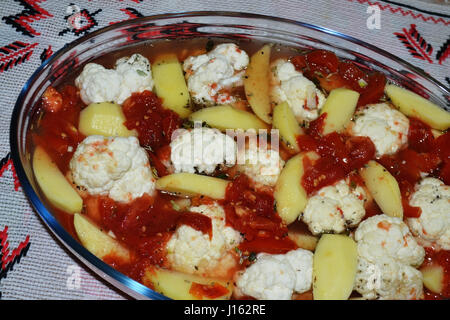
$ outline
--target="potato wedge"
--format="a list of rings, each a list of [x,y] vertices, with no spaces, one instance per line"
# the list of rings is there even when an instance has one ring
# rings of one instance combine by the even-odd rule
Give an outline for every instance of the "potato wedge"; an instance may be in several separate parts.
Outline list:
[[[278,129],[279,131],[280,139],[287,148],[297,152],[301,151],[297,141],[297,137],[303,133],[302,129],[299,125],[296,119],[294,114],[289,106],[287,102],[283,102],[275,107],[273,111],[273,128]]]
[[[344,300],[348,299],[353,289],[357,270],[357,246],[354,240],[347,236],[334,234],[325,234],[320,238],[315,251],[313,261],[313,295],[315,300]]]
[[[210,299],[195,294],[195,285],[212,286],[217,285],[227,289],[227,293],[219,297],[215,298],[215,300],[223,300],[230,299],[233,289],[232,281],[228,281],[208,278],[192,275],[170,270],[158,268],[146,269],[142,280],[143,283],[153,288],[158,292],[170,298],[178,300],[197,300],[201,299],[210,300]]]
[[[434,138],[438,138],[440,136],[444,134],[444,132],[440,131],[441,130],[431,129],[432,133]]]
[[[158,190],[170,192],[183,196],[194,197],[192,196],[203,195],[215,199],[224,199],[227,186],[229,182],[223,179],[190,173],[177,173],[165,176],[157,180],[156,187]]]
[[[36,180],[43,193],[51,203],[57,208],[71,214],[81,212],[83,204],[82,199],[65,177],[54,162],[51,159],[42,147],[38,146],[35,150],[33,156],[33,169]]]
[[[137,136],[137,132],[133,130],[128,130],[124,123],[126,119],[123,113],[120,105],[103,101],[102,103],[93,103],[81,111],[79,118],[79,124],[78,128],[81,133],[86,136],[92,135],[113,136],[120,136],[124,137],[133,136]]]
[[[130,251],[116,240],[101,230],[92,222],[87,217],[80,214],[74,214],[74,225],[77,235],[84,247],[96,256],[101,259],[107,256],[112,256],[120,259],[124,262],[129,262],[131,259],[131,255]]]
[[[395,178],[381,165],[374,160],[368,162],[366,166],[361,169],[360,174],[363,179],[366,186],[377,204],[385,214],[394,217],[403,218],[403,213],[402,200],[399,186]]]
[[[264,45],[261,49],[251,56],[249,64],[246,70],[246,73],[244,79],[244,88],[247,99],[254,113],[261,119],[268,124],[272,123],[271,112],[272,111],[269,94],[269,81],[271,45]]]
[[[424,286],[431,291],[435,293],[441,293],[443,289],[444,285],[444,270],[442,266],[438,265],[431,265],[421,268],[420,270],[422,273]]]
[[[392,101],[395,106],[398,107],[401,112],[408,116],[415,117],[421,120],[433,128],[439,130],[447,130],[450,126],[450,112],[447,111],[417,94],[413,92],[395,85],[390,84],[385,86],[385,93]]]
[[[317,243],[319,239],[318,237],[311,234],[306,225],[302,222],[296,222],[289,225],[288,230],[288,237],[299,247],[306,250],[314,251],[316,247]]]
[[[326,113],[327,114],[324,120],[323,131],[324,136],[325,135],[334,131],[341,132],[352,118],[355,111],[358,100],[360,95],[358,92],[344,88],[340,88],[336,89],[333,89],[329,94],[325,103],[320,112],[322,114]]]
[[[164,107],[172,110],[177,113],[180,117],[185,118],[192,113],[190,96],[184,76],[181,64],[175,54],[164,54],[159,56],[158,56],[152,64],[152,74],[155,85],[155,91],[158,97],[162,99],[162,103]]]
[[[234,108],[229,105],[222,105],[202,109],[191,114],[188,120],[195,121],[205,122],[211,127],[224,131],[227,129],[241,129],[245,130],[252,129],[258,130],[259,129],[268,129],[269,126],[252,113]]]
[[[307,194],[301,184],[301,179],[303,175],[303,161],[306,156],[312,160],[318,159],[318,155],[313,152],[299,154],[289,159],[282,170],[275,186],[274,197],[277,211],[283,221],[287,224],[294,222],[299,216],[307,204]]]

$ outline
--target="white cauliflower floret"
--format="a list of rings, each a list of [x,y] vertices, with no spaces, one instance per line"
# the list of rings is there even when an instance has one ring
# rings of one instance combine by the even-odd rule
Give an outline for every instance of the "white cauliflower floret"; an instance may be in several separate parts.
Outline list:
[[[89,194],[96,195],[106,195],[115,201],[124,202],[129,202],[136,198],[140,197],[145,193],[152,195],[155,189],[155,179],[152,174],[146,151],[140,147],[137,138],[133,137],[106,137],[93,135],[86,138],[79,144],[70,162],[70,166],[73,182],[77,185],[85,189]]]
[[[419,266],[423,262],[425,254],[424,249],[416,242],[405,223],[401,219],[383,214],[371,217],[361,223],[357,229],[354,236],[357,243],[358,259],[358,270],[355,285],[355,289],[366,298],[371,299],[377,298],[384,299],[414,299],[422,297],[422,274],[417,270],[413,268]]]
[[[166,245],[168,261],[175,270],[188,273],[208,274],[214,276],[222,276],[235,266],[235,261],[230,250],[237,246],[242,240],[240,233],[229,226],[225,226],[225,212],[219,204],[215,203],[191,208],[190,211],[203,214],[211,218],[212,222],[212,238],[207,234],[205,234],[186,225],[179,226]]]
[[[438,179],[434,178],[426,178],[417,184],[415,190],[410,199],[410,206],[421,207],[421,214],[419,218],[408,218],[407,222],[412,232],[418,239],[421,243],[427,246],[436,244],[445,250],[450,250],[450,187],[446,185]]]
[[[142,92],[145,90],[152,90],[154,83],[152,78],[150,62],[146,58],[139,54],[134,54],[130,57],[124,57],[117,60],[115,65],[115,69],[122,77],[121,88],[120,93],[116,101],[118,104],[122,104],[133,92]]]
[[[104,102],[113,102],[121,104],[134,92],[141,92],[145,90],[152,90],[153,86],[153,81],[150,68],[150,64],[148,59],[139,54],[134,54],[130,57],[125,57],[121,58],[116,61],[115,69],[107,69],[98,64],[92,63],[86,64],[81,73],[75,80],[75,84],[80,90],[80,96],[85,104]]]
[[[183,68],[186,73],[188,88],[195,103],[203,105],[225,104],[234,102],[236,99],[224,90],[243,85],[244,68],[248,65],[249,61],[248,55],[236,45],[231,43],[217,45],[213,50],[206,54],[188,57],[184,62]]]
[[[304,77],[302,73],[297,71],[292,63],[282,59],[278,59],[272,65],[272,77],[271,82],[273,86],[272,89],[272,98],[276,103],[280,103],[286,101],[289,105],[297,119],[297,120],[302,121],[302,120],[311,121],[315,119],[319,116],[319,111],[323,106],[326,99],[323,93],[318,89],[316,87],[314,83],[305,77]]]
[[[192,173],[196,172],[209,174],[213,173],[217,166],[223,164],[229,166],[233,166],[236,161],[237,146],[234,139],[216,129],[210,128],[195,128],[192,130],[183,130],[183,132],[174,138],[170,144],[171,150],[171,160],[176,172],[187,172]]]
[[[410,232],[407,225],[400,219],[383,214],[371,217],[361,223],[355,232],[355,239],[358,243],[358,254],[363,257],[372,262],[389,257],[404,264],[415,266],[419,266],[423,261],[425,253],[423,248],[416,241]]]
[[[240,275],[236,283],[237,287],[236,290],[242,295],[247,295],[260,300],[289,300],[294,292],[301,293],[310,290],[312,283],[312,278],[313,256],[312,252],[302,249],[297,249],[284,254],[273,255],[264,253],[258,254],[255,262]]]
[[[107,69],[101,65],[93,63],[89,63],[84,66],[82,73],[75,79],[75,84],[80,90],[80,96],[84,103],[88,105],[92,103],[116,101],[121,89],[121,77],[115,70]]]
[[[376,149],[376,157],[380,157],[383,155],[388,155],[396,153],[400,148],[406,144],[408,139],[409,123],[408,118],[399,111],[391,107],[386,103],[368,105],[362,110],[356,113],[355,117],[355,121],[351,129],[351,134],[355,136],[362,136],[369,137],[374,144]]]
[[[281,171],[285,163],[281,158],[278,151],[274,150],[267,146],[267,148],[251,146],[249,148],[241,150],[238,156],[238,169],[245,174],[252,180],[256,187],[260,185],[272,187],[275,186]],[[245,152],[241,151],[245,150]]]
[[[422,275],[420,271],[410,266],[399,263],[392,259],[388,259],[382,260],[372,263],[363,258],[359,258],[358,263],[357,272],[355,280],[355,290],[361,294],[366,299],[402,300],[410,300],[422,298],[423,293],[423,284]]]
[[[359,186],[351,187],[348,178],[339,181],[334,185],[323,187],[313,196],[309,198],[301,218],[308,226],[311,232],[316,235],[327,232],[340,233],[351,227],[357,226],[365,214],[365,210],[364,206],[366,199],[366,194],[363,188]]]

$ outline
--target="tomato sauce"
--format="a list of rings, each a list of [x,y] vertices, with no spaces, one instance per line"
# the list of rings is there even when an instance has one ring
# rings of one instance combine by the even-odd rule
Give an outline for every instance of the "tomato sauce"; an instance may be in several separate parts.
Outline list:
[[[78,125],[78,119],[83,105],[79,97],[78,90],[75,86],[67,85],[58,92],[51,87],[52,95],[40,101],[42,115],[39,121],[37,129],[32,134],[32,140],[34,144],[42,146],[62,172],[67,172],[69,168],[69,163],[78,145],[85,137],[77,131]],[[56,109],[52,107],[54,100],[60,100],[60,106]]]
[[[421,212],[420,208],[414,207],[409,204],[409,199],[414,190],[415,185],[420,181],[422,173],[437,177],[447,184],[449,181],[448,171],[449,162],[450,133],[448,132],[435,139],[429,126],[417,119],[410,118],[410,127],[408,135],[408,148],[401,150],[394,155],[384,155],[379,161],[398,181],[402,197],[402,201],[405,217],[419,217]]]
[[[164,246],[166,242],[179,225],[187,225],[195,229],[212,237],[212,224],[210,218],[202,214],[193,212],[178,211],[174,210],[171,202],[175,197],[161,193],[157,193],[155,197],[145,195],[128,204],[120,204],[106,197],[101,198],[99,205],[101,220],[100,225],[106,229],[111,231],[120,239],[131,248],[136,248],[138,256],[151,260],[153,264],[164,265],[165,259],[165,253]]]
[[[190,294],[199,299],[202,300],[203,298],[214,299],[225,296],[225,295],[229,293],[229,291],[227,288],[216,282],[213,283],[208,285],[196,283],[197,282],[193,282],[189,291]]]
[[[333,132],[324,136],[320,136],[320,128],[314,124],[307,130],[307,134],[298,136],[297,141],[302,151],[316,151],[320,156],[319,160],[313,161],[305,157],[304,162],[304,173],[301,182],[307,193],[310,194],[324,187],[332,184],[344,178],[351,172],[360,168],[375,156],[375,147],[370,139],[366,137],[352,137]],[[319,121],[324,121],[319,118]]]
[[[274,199],[272,194],[255,191],[250,186],[250,182],[247,176],[243,175],[239,175],[227,187],[224,205],[226,216],[226,223],[242,234],[245,240],[239,246],[240,250],[244,252],[253,252],[284,253],[296,248],[295,244],[291,240],[287,238],[287,228],[283,223],[274,206]]]
[[[145,195],[127,204],[118,203],[107,197],[83,195],[84,205],[83,213],[90,217],[102,229],[113,234],[116,239],[130,249],[132,256],[131,262],[124,262],[114,256],[107,256],[103,260],[118,270],[141,282],[145,271],[154,266],[168,267],[166,245],[179,225],[186,225],[212,238],[212,222],[210,218],[201,214],[177,208],[172,204],[178,197],[156,191],[154,196]],[[288,237],[288,229],[278,214],[271,189],[255,190],[247,176],[238,173],[226,176],[230,182],[226,190],[225,199],[219,202],[224,207],[226,224],[241,233],[244,239],[235,250],[247,259],[240,267],[250,265],[257,253],[282,254],[298,248],[297,244]],[[352,185],[365,185],[357,172],[370,160],[375,159],[375,146],[368,137],[354,137],[335,132],[323,135],[323,127],[327,114],[325,113],[304,128],[304,133],[296,138],[301,151],[314,151],[321,157],[314,161],[304,158],[304,174],[300,182],[309,195],[348,176]],[[446,184],[450,184],[450,131],[435,138],[430,127],[417,119],[411,118],[408,136],[408,146],[394,155],[384,156],[378,160],[398,181],[401,192],[405,217],[420,217],[420,208],[409,206],[409,198],[423,172],[442,180]],[[41,114],[32,133],[32,142],[43,147],[64,174],[68,172],[70,160],[77,146],[85,137],[77,131],[79,115],[84,105],[79,96],[78,89],[71,85],[61,84],[58,89],[50,88],[40,101]],[[383,96],[386,78],[383,74],[364,69],[355,63],[338,59],[334,53],[323,50],[315,50],[303,55],[294,55],[287,49],[273,50],[273,59],[289,57],[296,69],[321,86],[326,92],[342,87],[360,92],[358,106],[379,102]],[[156,174],[161,177],[169,173],[166,164],[170,158],[170,145],[172,133],[182,125],[182,119],[174,112],[163,107],[161,99],[149,91],[132,94],[123,104],[122,109],[126,119],[124,124],[128,129],[137,131],[140,143],[147,151]],[[445,269],[444,290],[440,295],[425,291],[425,299],[450,298],[449,272],[449,251],[435,251],[428,249],[424,265],[439,264]],[[189,46],[184,43],[161,43],[159,51],[152,48],[151,52],[176,52],[181,60],[190,55],[208,52],[208,44],[203,40]],[[228,289],[217,283],[210,285],[193,283],[189,293],[198,298],[216,298],[228,294]],[[75,236],[72,216],[55,209],[55,215],[65,228]],[[96,62],[110,68],[118,57],[126,55],[127,50],[99,58]],[[364,219],[382,212],[377,204],[372,200],[365,204],[366,212]],[[191,198],[191,206],[211,203],[216,200],[202,197]],[[240,44],[250,55],[259,48],[259,44],[250,42]],[[147,54],[148,48],[133,48],[132,51],[147,55],[151,61],[155,53]],[[308,292],[293,297],[299,299],[312,299],[312,292]],[[245,98],[243,88],[236,88],[233,93]],[[248,104],[244,101],[242,108],[248,110]],[[67,83],[73,83],[72,74]]]
[[[311,80],[319,82],[320,86],[328,92],[334,89],[343,87],[357,91],[360,95],[357,105],[362,106],[372,103],[377,103],[384,94],[384,89],[386,82],[386,78],[384,74],[377,72],[368,73],[364,71],[353,62],[344,61],[340,61],[334,53],[324,50],[315,50],[305,55],[291,57],[291,61],[298,71],[302,72],[305,76]]]
[[[151,150],[156,150],[170,143],[173,132],[181,126],[181,120],[176,113],[168,109],[162,108],[162,101],[153,92],[147,91],[140,93],[133,93],[124,103],[122,109],[126,118],[125,125],[129,130],[137,129],[140,145]]]

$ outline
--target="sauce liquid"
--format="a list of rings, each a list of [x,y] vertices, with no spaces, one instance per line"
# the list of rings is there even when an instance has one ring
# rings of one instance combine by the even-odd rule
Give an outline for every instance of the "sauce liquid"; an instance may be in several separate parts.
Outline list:
[[[113,232],[117,239],[131,249],[133,257],[131,263],[125,263],[112,255],[102,260],[138,281],[142,281],[143,272],[147,267],[156,265],[163,267],[167,264],[164,247],[179,224],[184,224],[212,237],[211,219],[200,214],[174,209],[173,202],[179,198],[159,192],[154,198],[145,196],[124,206],[104,197],[85,196],[83,212],[102,228]],[[245,241],[239,246],[240,256],[236,254],[236,260],[258,252],[283,253],[297,248],[296,244],[287,237],[287,228],[275,212],[273,194],[269,192],[259,192],[252,190],[246,176],[237,176],[229,186],[223,204],[226,215],[226,223],[245,235]],[[321,136],[322,117],[311,123],[305,134],[297,138],[303,151],[312,150],[321,154],[321,160],[315,164],[305,163],[305,174],[301,182],[309,194],[323,187],[336,182],[374,158],[375,151],[373,144],[369,139],[350,137],[335,133]],[[392,157],[384,157],[381,162],[398,180],[406,201],[418,176],[418,170],[426,169],[449,185],[450,160],[449,151],[449,132],[435,140],[429,128],[418,120],[412,120],[409,148]],[[57,114],[40,111],[36,117],[40,119],[33,131],[31,144],[42,145],[64,173],[68,171],[68,164],[78,144],[85,138],[72,129],[78,127],[78,116],[83,106],[73,87],[74,80],[81,72],[82,66],[74,70],[55,86],[63,97],[64,110]],[[384,86],[385,77],[379,74],[367,74],[352,66],[338,61],[323,52],[309,56],[300,56],[297,49],[274,45],[271,60],[290,57],[296,68],[320,84],[327,91],[337,86],[345,86],[360,91],[364,104],[380,99],[380,88]],[[173,112],[162,109],[160,100],[150,92],[135,94],[123,105],[128,129],[138,129],[141,145],[151,147],[149,158],[159,174],[164,176],[165,170],[160,160],[166,149],[171,131],[181,126],[181,120]],[[191,55],[203,54],[222,41],[217,39],[198,39],[194,40],[160,41],[122,49],[89,61],[100,64],[107,68],[113,68],[116,59],[139,52],[153,62],[157,55],[176,52],[180,61]],[[62,225],[73,237],[77,238],[73,224],[73,217],[59,210],[53,209],[55,216]],[[241,41],[238,46],[252,56],[263,44],[255,41]],[[401,168],[397,167],[403,152],[414,155],[413,159],[420,160]],[[367,206],[366,218],[382,212],[372,200]],[[193,289],[198,294],[212,295],[221,288],[207,288],[198,286]],[[135,122],[149,111],[153,112],[150,120],[139,127],[132,127]],[[449,260],[428,252],[428,261],[444,263],[447,269]],[[405,204],[406,216],[413,217],[421,213]],[[280,144],[280,153],[286,161],[292,154]],[[368,88],[354,87],[358,79],[364,79],[368,84]],[[252,213],[241,217],[236,210],[239,206]],[[311,299],[311,292],[299,295],[298,299]],[[192,203],[203,203],[209,199],[192,199]],[[238,95],[245,98],[242,88]],[[244,261],[242,268],[250,262]],[[354,183],[361,184],[357,178]]]

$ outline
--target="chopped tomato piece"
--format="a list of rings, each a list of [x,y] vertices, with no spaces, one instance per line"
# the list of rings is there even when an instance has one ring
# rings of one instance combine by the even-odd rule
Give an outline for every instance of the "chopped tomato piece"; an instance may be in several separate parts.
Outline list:
[[[163,108],[161,100],[152,92],[148,91],[144,91],[140,93],[133,93],[123,104],[123,111],[126,118],[125,125],[130,130],[137,129],[139,140],[141,145],[156,150],[161,147],[170,143],[172,134],[180,125],[181,121],[178,115],[174,112],[168,109]]]
[[[297,55],[299,56],[294,56],[294,57],[290,59],[291,63],[295,66],[296,70],[300,71],[300,72],[304,71],[302,70],[307,67],[306,59],[304,55]]]
[[[224,209],[226,214],[226,223],[243,234],[246,239],[250,240],[262,234],[266,236],[281,236],[287,233],[287,228],[282,222],[281,218],[276,212],[274,206],[274,200],[273,195],[253,190],[250,186],[249,178],[243,174],[241,174],[227,186]]]
[[[309,70],[313,73],[319,72],[322,76],[326,76],[329,74],[338,71],[339,61],[336,55],[332,52],[325,50],[315,50],[306,55],[306,60]]]
[[[377,72],[372,74],[368,78],[368,85],[366,86],[364,91],[362,91],[358,101],[357,106],[362,106],[373,103],[377,103],[382,98],[384,94],[384,90],[386,82],[386,78],[384,74]]]
[[[410,118],[409,121],[410,122],[408,135],[408,139],[409,147],[414,150],[418,152],[431,152],[434,148],[434,137],[430,127],[418,119],[414,118]]]
[[[56,89],[52,87],[48,87],[45,91],[42,97],[43,105],[45,110],[49,112],[55,112],[59,111],[62,107],[63,99],[61,95]]]
[[[253,240],[249,241],[245,241],[240,244],[239,247],[240,250],[245,253],[258,253],[263,252],[273,254],[283,254],[293,250],[297,249],[297,245],[288,237],[285,237],[280,239],[272,238],[257,238]]]
[[[368,84],[369,78],[365,72],[363,71],[352,62],[339,62],[339,69],[338,73],[350,88],[355,91],[362,92]]]

